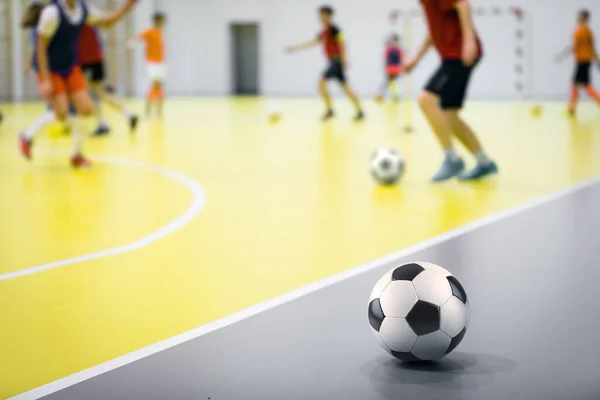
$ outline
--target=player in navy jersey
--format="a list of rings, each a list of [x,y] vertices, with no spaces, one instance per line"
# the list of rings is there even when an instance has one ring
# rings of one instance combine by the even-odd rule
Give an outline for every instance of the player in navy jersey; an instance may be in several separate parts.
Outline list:
[[[327,81],[331,79],[337,80],[346,94],[355,106],[356,110],[355,120],[359,121],[365,118],[358,98],[348,84],[345,72],[348,66],[345,42],[342,34],[338,27],[332,23],[332,19],[334,12],[333,8],[326,6],[322,6],[319,10],[319,17],[324,29],[318,34],[316,38],[310,41],[299,45],[288,47],[288,52],[307,49],[322,43],[325,54],[329,62],[328,66],[321,76],[319,83],[319,87],[321,95],[325,103],[326,111],[322,120],[327,120],[333,117],[334,113],[331,98],[327,86]]]
[[[402,72],[403,52],[400,46],[400,39],[399,35],[395,34],[387,41],[384,57],[385,61],[385,66],[386,80],[381,89],[377,97],[378,100],[383,100],[388,89],[391,89],[395,101],[399,100],[397,81]]]
[[[87,23],[99,26],[109,27],[124,17],[137,0],[127,0],[119,10],[106,16],[102,16],[84,0],[53,0],[42,11],[36,28],[37,42],[34,53],[34,68],[37,72],[41,96],[51,104],[56,118],[60,121],[65,121],[68,114],[69,103],[73,102],[79,117],[88,117],[93,115],[95,111],[94,104],[89,95],[85,78],[78,64],[78,45],[82,26]],[[73,150],[71,160],[72,166],[77,168],[90,166],[89,162],[82,154],[83,137],[80,129],[73,130]],[[31,152],[32,140],[22,135],[20,142],[21,151],[27,159],[31,159]]]

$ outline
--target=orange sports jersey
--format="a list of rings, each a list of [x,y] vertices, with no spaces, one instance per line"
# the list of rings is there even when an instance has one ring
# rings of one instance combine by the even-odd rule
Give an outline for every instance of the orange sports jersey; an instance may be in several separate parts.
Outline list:
[[[590,28],[586,25],[580,25],[575,31],[573,35],[574,44],[573,47],[574,54],[576,61],[580,63],[584,63],[591,62],[594,58],[595,54],[594,47],[594,39],[593,34]]]
[[[146,61],[154,63],[162,63],[164,60],[164,46],[163,33],[160,29],[152,28],[143,32],[138,36],[145,41],[146,45]]]

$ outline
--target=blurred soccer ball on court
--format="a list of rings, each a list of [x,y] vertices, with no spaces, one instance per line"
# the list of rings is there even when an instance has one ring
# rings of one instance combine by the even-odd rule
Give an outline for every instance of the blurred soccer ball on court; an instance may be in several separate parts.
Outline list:
[[[414,262],[395,267],[386,273],[376,284],[369,298],[368,307],[368,320],[377,342],[386,352],[403,361],[428,361],[439,360],[456,348],[462,340],[467,330],[469,319],[469,305],[466,292],[460,283],[449,271],[438,265],[427,262]]]
[[[536,105],[532,107],[530,111],[532,116],[535,118],[539,118],[542,114],[543,113],[543,109],[542,106],[538,105]]]
[[[402,177],[405,168],[404,161],[399,152],[392,148],[381,148],[374,153],[371,158],[370,170],[373,177],[382,185],[391,185],[397,182]]]
[[[267,105],[267,111],[269,122],[274,123],[275,123],[279,122],[282,117],[282,109],[276,104],[272,103]]]

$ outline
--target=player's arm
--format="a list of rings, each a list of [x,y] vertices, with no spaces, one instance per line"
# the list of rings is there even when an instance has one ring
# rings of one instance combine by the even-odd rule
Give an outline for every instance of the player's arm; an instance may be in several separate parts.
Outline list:
[[[59,13],[56,5],[51,5],[44,8],[40,16],[37,27],[37,42],[33,44],[36,46],[37,54],[37,59],[39,78],[42,83],[49,81],[50,75],[48,56],[48,47],[51,40],[58,28],[59,22]]]
[[[417,66],[422,59],[427,53],[431,47],[433,43],[431,35],[428,33],[415,56],[404,64],[404,68],[406,72],[409,72]]]
[[[332,34],[337,43],[338,43],[340,60],[342,64],[344,67],[348,65],[347,62],[347,53],[345,40],[342,33],[336,27],[332,27]]]
[[[143,42],[146,41],[147,33],[149,31],[144,31],[132,38],[127,41],[127,47],[131,49],[135,48],[135,47],[139,42]]]
[[[590,39],[590,45],[591,45],[594,57],[595,60],[598,68],[600,68],[600,56],[596,50],[595,41],[593,35]]]
[[[464,42],[471,42],[475,44],[476,38],[472,15],[471,7],[468,0],[460,0],[455,2],[454,7],[458,13],[461,30],[463,37]]]
[[[463,62],[468,65],[472,64],[476,60],[478,51],[476,36],[473,21],[471,7],[468,0],[448,0],[453,3],[454,8],[458,12],[460,26],[463,37]]]
[[[321,39],[319,35],[312,40],[299,44],[287,47],[286,50],[288,52],[294,52],[296,51],[309,49],[317,45],[321,42]]]
[[[565,48],[559,53],[557,55],[555,58],[556,63],[557,62],[561,62],[562,61],[573,52],[574,49],[572,45],[570,45]]]
[[[92,25],[98,26],[104,28],[108,28],[118,22],[125,17],[137,2],[137,0],[126,0],[124,4],[117,10],[108,14],[102,15],[96,10],[89,6],[89,13],[87,22]]]

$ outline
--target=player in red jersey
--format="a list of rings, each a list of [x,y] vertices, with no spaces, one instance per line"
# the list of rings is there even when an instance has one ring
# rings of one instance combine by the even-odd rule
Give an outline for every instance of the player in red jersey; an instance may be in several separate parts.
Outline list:
[[[98,119],[98,126],[93,135],[101,135],[109,133],[110,130],[103,118],[101,110],[101,101],[106,102],[116,110],[121,112],[128,120],[131,131],[135,130],[138,122],[138,117],[129,111],[129,109],[118,99],[105,91],[104,87],[105,83],[105,73],[104,52],[100,35],[98,28],[89,24],[85,24],[81,30],[78,50],[79,60],[82,70],[85,75],[91,91],[97,101],[96,106],[96,115]]]
[[[441,65],[428,82],[419,98],[419,104],[425,116],[445,153],[444,163],[431,180],[436,182],[458,177],[462,180],[471,180],[478,179],[497,172],[497,166],[485,153],[475,133],[463,120],[459,114],[466,96],[468,84],[472,73],[483,54],[481,42],[474,28],[469,0],[420,0],[426,16],[429,31],[416,57],[405,64],[405,69],[408,73],[415,67],[431,47],[435,46],[442,59]],[[468,172],[464,172],[464,163],[454,148],[453,137],[457,138],[476,158],[476,166]]]
[[[345,71],[348,65],[346,48],[344,39],[342,34],[338,27],[332,23],[332,19],[334,12],[333,8],[329,6],[322,6],[319,10],[319,16],[320,20],[323,25],[323,30],[318,34],[316,38],[309,42],[295,46],[288,47],[287,51],[292,52],[313,47],[321,43],[323,45],[324,51],[329,61],[329,65],[323,74],[319,82],[319,87],[321,95],[325,103],[326,112],[322,120],[328,120],[334,116],[331,98],[327,86],[327,81],[331,79],[337,80],[346,94],[355,106],[356,110],[355,120],[359,121],[364,119],[364,114],[358,98],[347,82]]]
[[[384,58],[385,60],[385,64],[386,80],[381,89],[377,97],[377,100],[383,100],[388,89],[391,89],[395,101],[399,101],[398,89],[397,84],[397,80],[403,71],[403,52],[400,46],[400,38],[398,34],[393,34],[391,38],[387,41]]]
[[[105,27],[109,27],[125,16],[138,0],[127,0],[119,10],[106,16],[102,16],[84,0],[54,0],[42,10],[35,32],[37,43],[34,56],[34,67],[38,75],[41,96],[50,103],[57,119],[62,122],[67,119],[70,101],[74,105],[79,117],[88,117],[94,114],[94,106],[87,89],[87,85],[78,61],[78,42],[82,26],[87,23]],[[89,162],[82,154],[83,137],[80,129],[73,129],[73,151],[71,159],[72,166],[77,168],[90,166]],[[20,139],[20,150],[27,159],[31,158],[32,139],[22,135]]]

